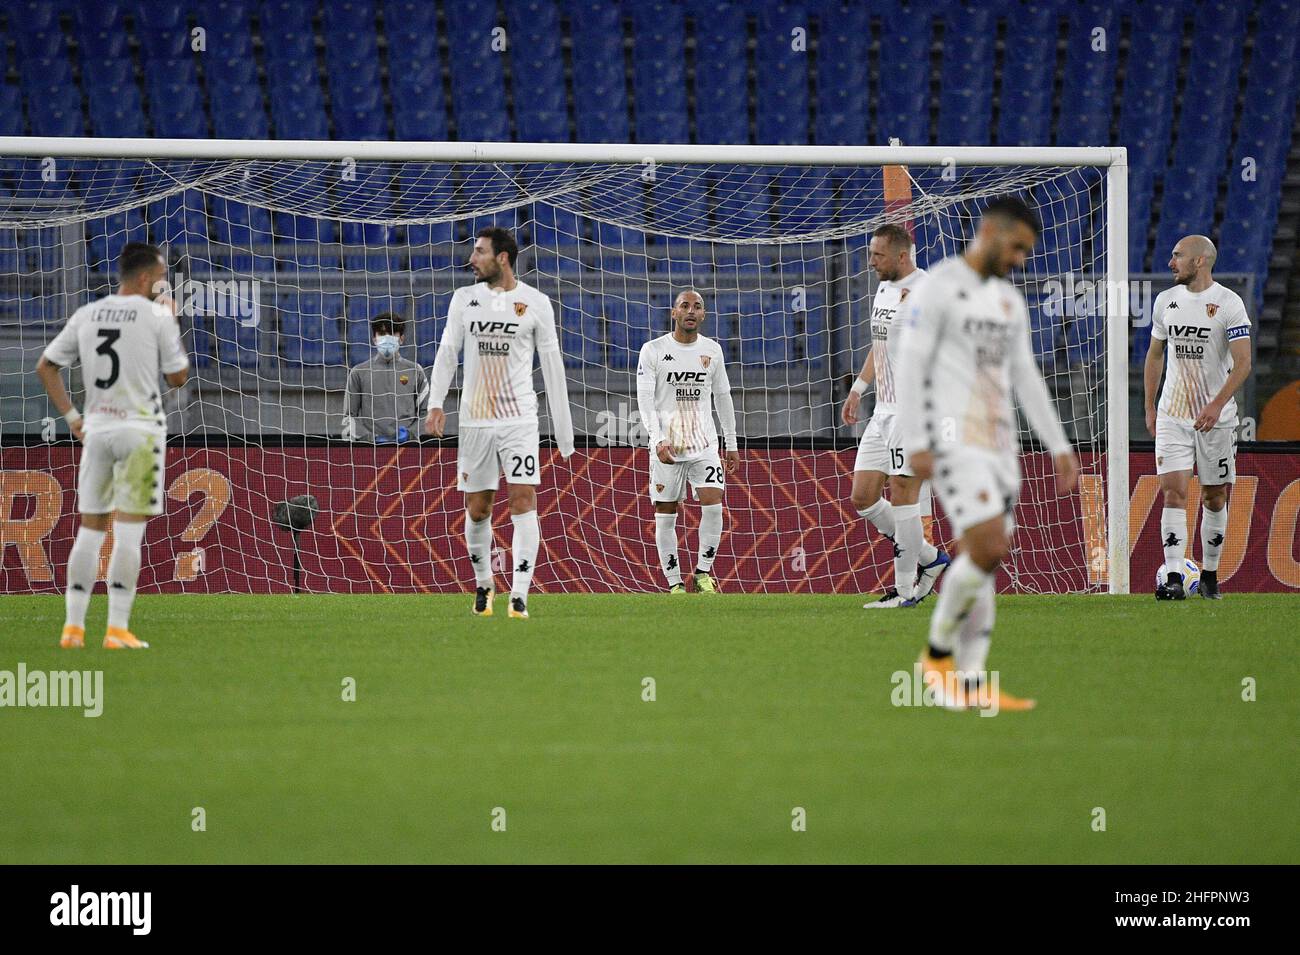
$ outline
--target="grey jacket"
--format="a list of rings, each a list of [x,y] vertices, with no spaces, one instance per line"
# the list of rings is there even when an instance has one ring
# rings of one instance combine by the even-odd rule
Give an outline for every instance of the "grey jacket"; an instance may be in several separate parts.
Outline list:
[[[396,439],[398,426],[407,428],[410,439],[419,438],[426,412],[429,390],[425,371],[416,363],[404,358],[399,354],[389,362],[377,355],[351,369],[347,381],[345,412],[353,419],[356,441],[373,441],[377,438]]]

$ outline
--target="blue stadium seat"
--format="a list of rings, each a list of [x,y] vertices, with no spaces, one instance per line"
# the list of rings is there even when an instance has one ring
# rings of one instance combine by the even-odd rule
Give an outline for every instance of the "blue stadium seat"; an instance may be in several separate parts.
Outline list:
[[[604,361],[604,335],[599,297],[589,293],[567,293],[560,296],[556,320],[560,331],[561,347],[566,365],[570,367],[580,367],[586,365],[602,365]]]
[[[750,141],[747,110],[740,105],[747,103],[745,38],[747,33],[744,10],[733,3],[691,3],[688,11],[693,23],[696,46],[696,128],[698,140],[723,144],[745,144]]]
[[[1063,100],[1070,107],[1061,111],[1055,139],[1058,146],[1099,146],[1111,144],[1110,128],[1116,69],[1119,55],[1119,21],[1113,6],[1100,0],[1084,0],[1071,13],[1062,91]],[[1105,31],[1105,47],[1101,50],[1099,30]]]
[[[507,6],[509,37],[508,53],[516,91],[522,90],[521,79],[526,78],[526,92],[517,92],[515,117],[519,141],[556,142],[569,140],[559,12],[554,0],[525,0]]]
[[[124,245],[131,241],[147,241],[147,231],[142,211],[136,208],[122,212],[112,213],[106,216],[90,219],[87,223],[87,267],[93,271],[110,273],[115,272],[117,259]]]
[[[631,5],[634,26],[633,37],[633,87],[636,98],[636,141],[646,143],[666,142],[683,143],[690,141],[685,66],[685,16],[681,5],[661,0]]]
[[[868,52],[871,40],[870,20],[866,9],[856,5],[846,9],[828,4],[817,13],[818,53],[816,75],[818,95],[816,103],[815,142],[821,145],[862,145],[878,141],[870,135],[868,107],[870,96]]]
[[[809,19],[806,11],[800,6],[780,3],[762,7],[757,18],[757,45],[755,58],[758,86],[756,129],[759,143],[802,145],[809,142],[809,83],[807,50]],[[803,48],[797,48],[797,31],[802,31]]]
[[[885,16],[889,31],[888,41],[881,44],[880,71],[880,86],[877,108],[876,138],[885,143],[891,137],[897,137],[910,146],[930,143],[928,112],[929,101],[928,70],[918,70],[915,65],[928,62],[933,29],[931,13],[927,10],[904,13],[895,8],[890,15]]]
[[[257,369],[259,361],[259,330],[257,326],[240,324],[235,318],[218,315],[213,318],[213,326],[217,358],[221,365],[248,370]]]
[[[1105,357],[1105,314],[1089,314],[1075,317],[1066,324],[1066,352],[1068,362],[1073,366],[1092,366]]]
[[[992,122],[994,46],[996,26],[992,10],[987,7],[955,7],[945,14],[944,46],[939,103],[938,141],[943,144],[966,145],[982,144],[989,141]]]
[[[1049,2],[1035,2],[1016,7],[1015,14],[1007,17],[1003,77],[1017,77],[1017,83],[1002,83],[997,136],[1000,145],[1041,145],[1050,141],[1051,131],[1052,91],[1058,18],[1057,6]]]

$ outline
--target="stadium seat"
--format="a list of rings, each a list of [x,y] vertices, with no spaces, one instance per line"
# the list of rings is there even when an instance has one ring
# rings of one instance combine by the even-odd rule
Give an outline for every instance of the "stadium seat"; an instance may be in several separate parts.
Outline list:
[[[696,47],[696,63],[702,66],[696,70],[695,115],[697,139],[722,144],[742,144],[750,142],[747,110],[736,107],[747,101],[745,40],[747,33],[744,11],[735,4],[692,2],[688,9],[694,32]]]

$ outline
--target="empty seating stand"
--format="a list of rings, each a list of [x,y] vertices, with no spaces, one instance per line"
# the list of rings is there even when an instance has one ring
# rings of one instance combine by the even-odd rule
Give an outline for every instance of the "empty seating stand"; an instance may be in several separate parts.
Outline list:
[[[1129,269],[1161,271],[1174,241],[1190,231],[1219,237],[1221,270],[1254,273],[1260,294],[1271,259],[1296,102],[1300,0],[1151,0],[1119,4],[1088,0],[993,0],[981,2],[806,0],[755,4],[722,0],[531,0],[456,6],[444,0],[102,0],[14,0],[0,23],[14,69],[0,85],[0,135],[445,140],[879,144],[894,136],[909,144],[1124,145],[1129,148]],[[86,223],[88,268],[106,274],[126,241],[149,238],[191,257],[191,268],[274,276],[281,289],[302,289],[346,275],[411,270],[449,274],[464,262],[463,240],[485,223],[519,226],[529,266],[558,283],[562,345],[567,363],[627,368],[668,305],[637,289],[699,280],[762,290],[768,277],[817,289],[826,278],[794,247],[774,256],[742,243],[774,227],[812,234],[831,228],[879,187],[869,172],[671,169],[653,183],[615,186],[624,217],[663,232],[719,235],[742,242],[734,247],[662,239],[583,216],[581,205],[539,203],[470,221],[444,222],[448,195],[519,198],[510,174],[430,166],[362,170],[353,219],[429,218],[408,226],[268,213],[266,208],[194,190]],[[258,336],[223,321],[194,331],[203,361],[244,369],[275,360],[310,366],[347,364],[369,347],[349,304],[304,290],[276,300],[277,321]],[[764,292],[738,292],[715,306],[716,327],[742,366],[824,361],[830,345],[824,297],[797,308]],[[1055,196],[1037,260],[1042,269],[1087,272],[1104,226],[1084,196]],[[128,166],[116,177],[101,166],[94,180],[68,162],[50,179],[0,163],[0,192],[35,198],[129,196],[136,187]],[[1097,358],[1093,321],[1053,319],[1036,309],[1033,335],[1040,362],[1087,365]],[[422,361],[432,358],[446,310],[442,291],[414,299],[410,343]],[[0,267],[22,273],[54,264],[56,244],[0,233]],[[0,312],[36,309],[8,294]],[[1147,340],[1137,329],[1135,359]]]

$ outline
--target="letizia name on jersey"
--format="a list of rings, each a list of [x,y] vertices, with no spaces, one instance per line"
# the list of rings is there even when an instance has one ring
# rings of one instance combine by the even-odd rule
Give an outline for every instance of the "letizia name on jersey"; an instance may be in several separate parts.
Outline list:
[[[137,321],[137,312],[135,308],[104,308],[95,310],[90,319],[97,323],[114,323],[119,324]]]

